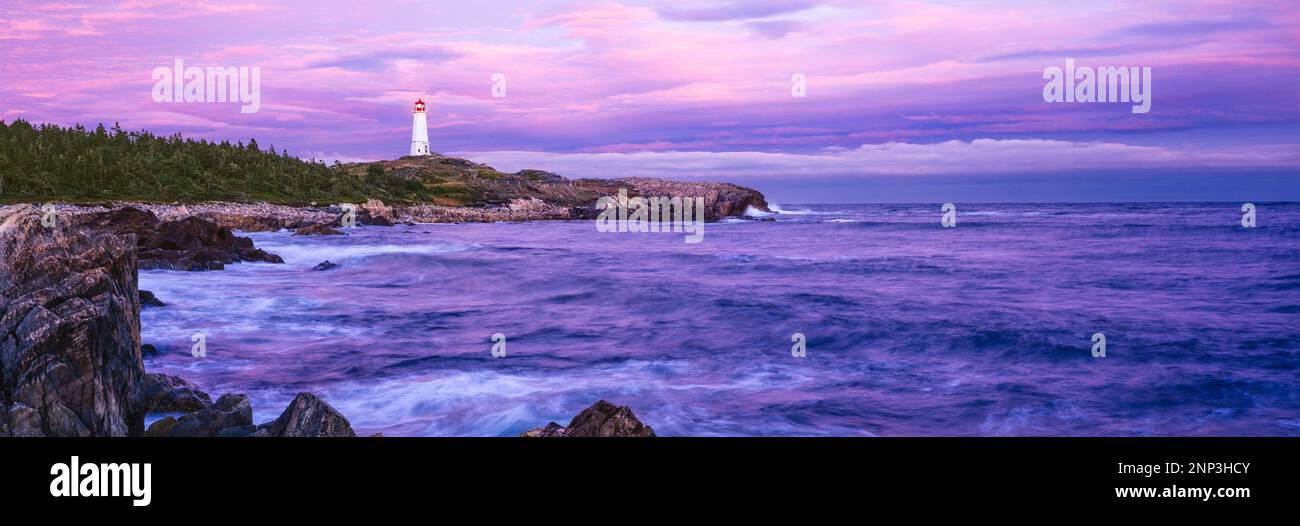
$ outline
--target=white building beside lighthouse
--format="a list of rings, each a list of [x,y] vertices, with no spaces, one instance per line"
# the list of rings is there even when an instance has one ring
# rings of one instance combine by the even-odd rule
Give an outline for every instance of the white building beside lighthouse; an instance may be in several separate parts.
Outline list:
[[[430,155],[428,139],[426,111],[425,103],[420,99],[415,104],[413,112],[413,124],[411,146],[409,155],[414,156],[426,156]]]

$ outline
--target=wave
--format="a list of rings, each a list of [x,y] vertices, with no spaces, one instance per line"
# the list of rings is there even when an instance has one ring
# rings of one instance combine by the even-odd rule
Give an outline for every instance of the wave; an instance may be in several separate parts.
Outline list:
[[[827,215],[835,212],[828,212],[816,211],[804,208],[786,210],[778,204],[769,202],[768,207],[769,209],[776,213],[784,215]]]
[[[432,255],[459,252],[481,248],[478,244],[459,245],[439,243],[363,245],[357,244],[308,242],[302,243],[281,243],[276,240],[257,240],[257,247],[280,256],[290,265],[316,264],[326,260],[336,261],[390,255]]]

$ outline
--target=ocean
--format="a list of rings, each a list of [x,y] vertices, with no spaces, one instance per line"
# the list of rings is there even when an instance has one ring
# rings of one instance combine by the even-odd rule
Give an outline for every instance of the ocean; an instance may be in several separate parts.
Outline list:
[[[686,243],[684,233],[601,233],[592,221],[357,227],[344,236],[296,237],[287,232],[250,234],[258,247],[284,257],[286,264],[238,264],[213,272],[141,271],[140,284],[168,305],[142,310],[142,340],[165,351],[145,360],[146,371],[182,375],[215,396],[233,391],[250,395],[257,423],[276,418],[296,392],[314,391],[349,418],[357,433],[396,436],[510,436],[555,420],[561,424],[599,399],[628,406],[660,435],[901,436],[1300,435],[1300,204],[1257,203],[1257,228],[1242,228],[1240,203],[1148,204],[959,204],[956,228],[940,227],[940,205],[785,205],[775,221],[730,220],[706,225],[702,242]],[[195,332],[205,336],[206,358],[190,356]],[[505,338],[505,357],[493,358],[494,333]],[[1105,335],[1105,357],[1093,357],[1095,333]],[[796,333],[803,335],[806,357],[793,356]],[[341,267],[313,272],[325,259]]]

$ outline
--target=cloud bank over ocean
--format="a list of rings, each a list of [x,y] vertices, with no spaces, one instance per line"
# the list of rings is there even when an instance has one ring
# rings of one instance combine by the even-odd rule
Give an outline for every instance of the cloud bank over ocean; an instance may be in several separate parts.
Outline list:
[[[811,176],[860,182],[834,191],[876,195],[873,178],[964,174],[972,184],[998,173],[1057,173],[1082,178],[1158,169],[1235,175],[1246,188],[1260,181],[1249,173],[1298,173],[1300,160],[1300,16],[1288,2],[1145,2],[1122,6],[1092,3],[1064,6],[1015,1],[974,4],[794,0],[709,2],[691,7],[667,1],[480,2],[470,5],[418,2],[381,2],[361,13],[338,1],[174,5],[152,0],[133,0],[89,5],[15,1],[0,16],[0,118],[93,126],[97,123],[222,140],[257,140],[303,157],[349,160],[392,158],[406,153],[411,101],[428,100],[431,148],[510,168],[537,167],[572,176],[744,177],[782,187]],[[152,71],[179,58],[193,65],[261,67],[261,111],[243,115],[236,104],[158,104],[151,99]],[[1044,67],[1061,67],[1068,58],[1081,66],[1152,67],[1151,113],[1133,115],[1130,104],[1047,104],[1042,97]],[[508,97],[493,98],[491,80],[496,72],[508,78]],[[791,98],[791,75],[807,78],[807,97]]]

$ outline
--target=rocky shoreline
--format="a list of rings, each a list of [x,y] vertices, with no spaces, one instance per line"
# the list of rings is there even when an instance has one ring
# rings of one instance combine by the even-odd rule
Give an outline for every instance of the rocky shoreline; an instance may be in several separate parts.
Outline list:
[[[338,221],[338,215],[327,209],[308,209],[259,204],[213,204],[209,205],[61,206],[53,224],[46,223],[44,212],[31,205],[0,206],[0,331],[0,436],[305,437],[356,437],[347,418],[313,393],[299,393],[276,420],[254,425],[247,395],[227,392],[216,400],[187,379],[144,371],[143,356],[151,346],[141,344],[140,308],[163,306],[162,301],[138,287],[138,269],[221,270],[228,263],[251,261],[283,263],[279,257],[255,248],[250,239],[234,235],[232,230],[311,229],[318,235]],[[565,428],[553,422],[523,435],[545,437],[612,436],[654,436],[653,430],[636,419],[630,409],[601,401],[578,414]],[[420,216],[370,200],[359,209],[358,220],[368,224],[391,224]],[[145,416],[167,414],[145,429]],[[546,213],[523,207],[524,214]]]
[[[705,220],[712,222],[729,217],[744,217],[751,211],[770,213],[765,197],[755,190],[733,184],[685,182],[640,178],[609,180],[598,179],[564,180],[532,183],[517,189],[499,204],[486,203],[475,206],[458,206],[435,204],[390,204],[374,199],[355,204],[358,224],[382,226],[417,223],[509,222],[595,219],[598,213],[596,203],[600,196],[617,194],[624,189],[630,197],[703,197],[705,205]],[[121,202],[86,205],[58,204],[55,208],[62,214],[89,214],[126,209],[135,209],[151,213],[160,221],[177,221],[192,217],[205,220],[228,229],[247,232],[294,230],[322,226],[339,226],[340,217],[345,213],[342,203],[296,206],[261,202],[251,203],[233,202],[169,203]]]

